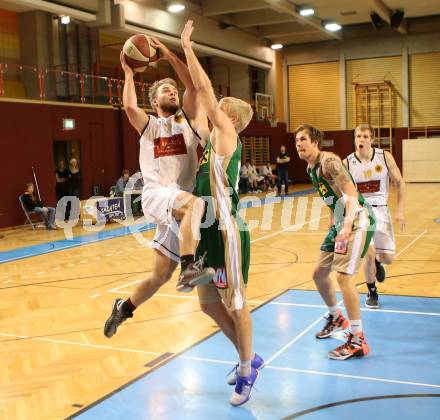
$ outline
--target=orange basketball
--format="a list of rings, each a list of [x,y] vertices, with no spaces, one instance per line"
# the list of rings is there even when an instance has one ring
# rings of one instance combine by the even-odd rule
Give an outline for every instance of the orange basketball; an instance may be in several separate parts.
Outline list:
[[[141,34],[137,34],[130,37],[125,43],[123,47],[123,51],[125,56],[126,63],[136,72],[143,72],[149,64],[158,60],[158,51],[151,44],[150,39],[147,35]]]

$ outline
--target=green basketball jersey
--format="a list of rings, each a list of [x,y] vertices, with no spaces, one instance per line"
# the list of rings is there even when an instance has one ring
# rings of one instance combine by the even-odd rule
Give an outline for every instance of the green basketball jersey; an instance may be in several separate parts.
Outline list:
[[[307,172],[312,182],[312,185],[326,204],[332,211],[334,215],[334,224],[330,229],[321,246],[321,251],[334,252],[334,245],[337,234],[341,227],[344,220],[345,212],[345,204],[342,211],[335,211],[338,201],[341,197],[338,196],[332,187],[333,183],[325,178],[322,174],[321,162],[319,161],[313,167],[307,166]],[[362,258],[367,251],[370,242],[374,233],[375,227],[375,218],[371,206],[365,205],[365,199],[359,191],[358,193],[358,203],[363,207],[367,208],[369,215],[369,222],[370,226],[367,235],[367,239],[365,247],[362,253]],[[356,186],[350,173],[346,171],[355,186]]]
[[[314,167],[307,166],[307,172],[312,182],[313,187],[317,190],[320,196],[331,210],[334,212],[335,210],[336,204],[340,197],[339,198],[332,187],[331,182],[323,177],[321,167],[321,162],[317,162]],[[361,206],[364,206],[365,200],[361,193],[358,192],[358,201]],[[350,173],[346,171],[355,186],[356,186]]]
[[[243,281],[247,281],[250,256],[250,242],[248,229],[246,224],[238,214],[238,205],[239,201],[238,188],[240,173],[242,146],[237,138],[237,148],[231,156],[223,157],[217,155],[210,141],[206,145],[199,163],[199,168],[196,180],[195,194],[206,201],[206,210],[202,220],[201,237],[197,251],[197,255],[202,255],[206,252],[207,259],[206,264],[216,269],[226,267],[228,272],[231,261],[237,259],[243,277]]]

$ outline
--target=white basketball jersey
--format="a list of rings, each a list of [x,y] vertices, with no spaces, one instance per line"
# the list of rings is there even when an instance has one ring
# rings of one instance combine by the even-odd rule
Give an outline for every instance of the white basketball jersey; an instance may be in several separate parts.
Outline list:
[[[198,164],[197,149],[199,139],[188,122],[183,112],[179,110],[172,116],[165,118],[149,115],[149,121],[140,139],[140,153],[139,157],[140,165],[144,182],[144,190],[155,187],[159,185],[170,186],[191,192],[193,188]]]
[[[388,168],[383,150],[378,148],[373,148],[373,155],[370,161],[366,163],[361,162],[354,152],[346,157],[348,169],[354,180],[357,186],[358,191],[361,193],[369,204],[379,206],[387,205],[389,188],[389,181]]]

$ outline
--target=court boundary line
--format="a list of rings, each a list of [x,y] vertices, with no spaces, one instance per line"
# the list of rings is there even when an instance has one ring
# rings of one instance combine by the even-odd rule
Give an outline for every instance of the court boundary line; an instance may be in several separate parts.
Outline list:
[[[430,312],[410,311],[386,309],[374,309],[361,307],[360,310],[364,312],[389,313],[393,313],[405,315],[436,316],[440,316],[440,312]],[[322,308],[324,309],[328,307],[326,305],[301,303],[281,302],[268,302],[269,305],[287,306],[298,307]],[[198,300],[198,296],[157,293],[151,297],[158,297],[193,300]],[[123,294],[132,294],[132,292],[122,290],[115,290],[122,288],[124,285],[117,288],[109,290],[107,292]],[[427,298],[440,299],[436,297],[414,296],[387,294],[385,296],[400,297]],[[248,299],[247,302],[259,305],[264,304],[266,301]],[[312,292],[318,292],[317,290],[287,289],[286,292],[292,290]],[[125,285],[125,287],[140,282],[140,280]],[[340,306],[341,309],[345,309],[345,306]]]
[[[396,254],[395,259],[396,261],[398,257],[398,256],[408,249],[418,240],[425,235],[428,231],[428,229],[426,229],[423,231],[415,238],[401,250]]]
[[[9,337],[19,338],[27,340],[31,340],[42,341],[61,344],[73,345],[85,347],[104,349],[116,351],[120,351],[133,353],[137,353],[149,355],[159,355],[164,354],[159,352],[153,352],[135,349],[123,348],[103,345],[65,340],[52,339],[41,337],[35,337],[15,334],[7,333],[1,333],[0,331],[0,336]]]
[[[417,382],[403,381],[391,379],[384,378],[380,378],[365,376],[342,374],[338,373],[304,369],[291,368],[278,366],[273,366],[265,364],[264,369],[270,369],[274,370],[291,372],[302,373],[313,375],[329,376],[344,377],[342,378],[354,379],[392,383],[415,386],[419,386],[436,388],[440,388],[440,384],[429,384]],[[186,360],[190,360],[199,361],[218,364],[222,364],[235,365],[236,362],[214,359],[181,355],[179,357]]]
[[[320,411],[326,409],[340,406],[344,405],[355,404],[361,402],[369,402],[379,400],[394,399],[417,398],[427,398],[440,397],[440,394],[425,394],[393,394],[374,396],[358,398],[347,400],[343,400],[330,403],[324,404],[300,411],[289,415],[282,418],[281,420],[289,420]]]
[[[175,353],[170,357],[162,362],[161,362],[146,372],[143,373],[124,384],[118,388],[103,396],[97,400],[90,404],[82,408],[78,411],[65,418],[67,419],[72,419],[85,412],[97,405],[103,401],[110,398],[114,395],[118,393],[126,388],[132,384],[140,380],[153,372],[157,370],[166,364],[177,358],[194,347],[206,341],[216,335],[221,333],[221,329],[217,329],[219,330],[214,331],[190,346],[177,353]],[[257,310],[263,307],[268,303],[285,293],[290,289],[285,289],[274,296],[266,302],[250,311],[252,313]]]

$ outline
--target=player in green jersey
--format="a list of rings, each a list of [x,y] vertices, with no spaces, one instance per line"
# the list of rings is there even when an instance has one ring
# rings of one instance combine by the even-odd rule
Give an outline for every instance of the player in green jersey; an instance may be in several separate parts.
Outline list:
[[[250,254],[250,241],[247,226],[237,213],[238,201],[238,186],[242,147],[238,135],[249,123],[253,114],[251,106],[244,101],[234,98],[223,98],[219,103],[216,98],[210,81],[193,51],[190,38],[193,30],[193,21],[188,21],[181,35],[182,44],[190,74],[201,104],[213,126],[212,133],[206,128],[199,130],[199,135],[207,142],[200,160],[196,184],[196,194],[207,202],[206,210],[200,231],[201,237],[197,252],[202,255],[206,253],[208,264],[216,270],[213,281],[203,287],[197,287],[201,307],[218,325],[238,350],[240,361],[228,379],[228,383],[236,385],[229,402],[235,406],[241,405],[248,401],[254,384],[258,377],[258,369],[264,366],[264,361],[252,352],[252,321],[246,301],[245,286],[248,274]]]
[[[295,130],[296,147],[299,157],[308,163],[307,171],[314,187],[330,209],[331,225],[329,232],[322,245],[318,262],[313,274],[313,278],[321,296],[329,308],[329,314],[324,328],[316,334],[316,338],[321,339],[329,338],[334,332],[350,327],[347,342],[327,354],[331,359],[344,360],[353,357],[361,357],[369,354],[369,348],[364,337],[360,312],[359,294],[353,279],[359,269],[362,259],[367,252],[374,230],[375,223],[374,218],[364,206],[364,198],[357,190],[354,182],[337,155],[329,152],[323,152],[319,149],[322,138],[321,131],[308,125],[302,125]],[[348,321],[338,307],[335,290],[329,275],[332,271],[336,271],[336,277],[342,293],[344,305],[348,315]]]

